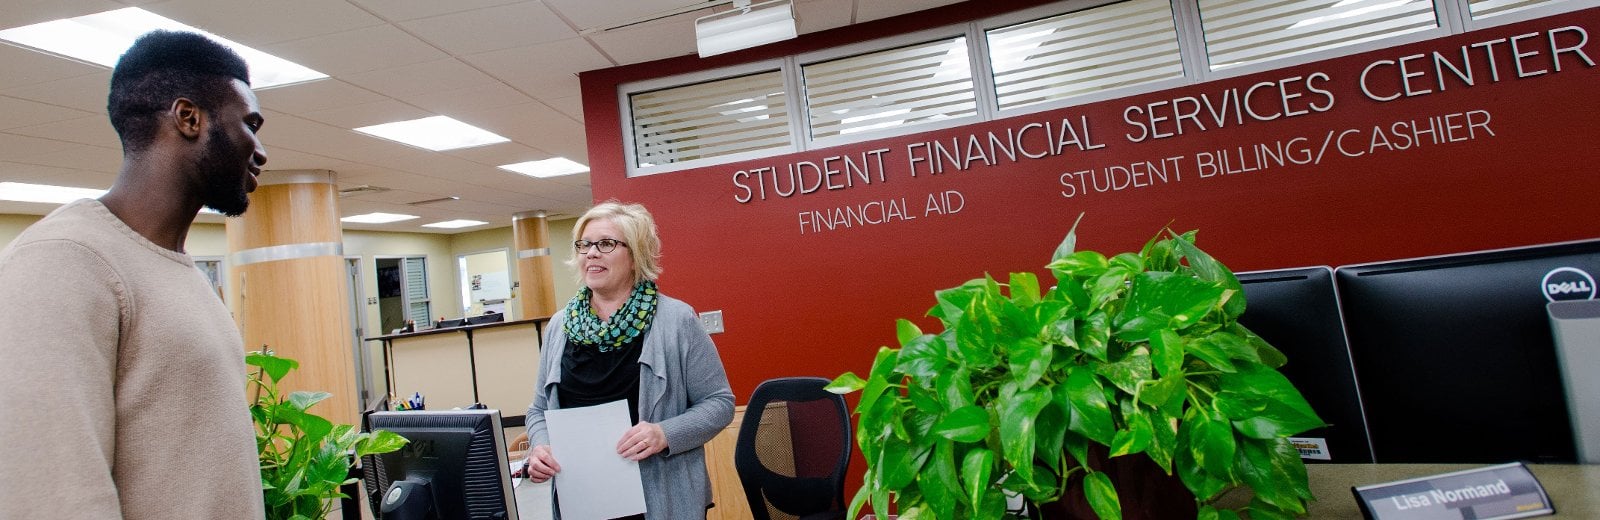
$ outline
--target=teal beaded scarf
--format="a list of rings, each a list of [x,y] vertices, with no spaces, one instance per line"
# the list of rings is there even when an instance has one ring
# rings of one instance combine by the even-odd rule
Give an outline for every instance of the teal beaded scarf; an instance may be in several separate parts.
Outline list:
[[[659,298],[656,283],[647,280],[636,284],[627,300],[608,321],[602,321],[592,309],[590,302],[592,291],[589,287],[582,287],[566,307],[566,320],[562,329],[570,342],[595,346],[601,353],[618,349],[643,334],[652,322]]]

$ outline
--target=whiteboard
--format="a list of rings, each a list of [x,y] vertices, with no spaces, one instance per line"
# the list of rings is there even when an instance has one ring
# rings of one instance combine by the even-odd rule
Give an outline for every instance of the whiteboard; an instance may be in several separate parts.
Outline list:
[[[472,303],[486,300],[502,300],[510,298],[510,285],[508,271],[497,271],[472,275],[469,282],[470,286],[470,296]]]

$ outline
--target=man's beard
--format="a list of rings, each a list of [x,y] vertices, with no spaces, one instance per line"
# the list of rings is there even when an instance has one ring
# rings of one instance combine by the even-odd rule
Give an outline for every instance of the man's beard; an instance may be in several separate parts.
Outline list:
[[[241,166],[236,158],[232,157],[236,152],[235,142],[219,127],[214,126],[210,132],[210,144],[198,162],[199,171],[203,181],[200,194],[202,205],[230,217],[236,217],[243,214],[248,207],[249,199],[243,180],[239,175]]]

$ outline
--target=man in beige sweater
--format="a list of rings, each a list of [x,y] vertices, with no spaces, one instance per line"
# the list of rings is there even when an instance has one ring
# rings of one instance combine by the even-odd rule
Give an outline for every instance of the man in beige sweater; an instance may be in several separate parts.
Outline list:
[[[229,313],[184,250],[187,231],[203,205],[230,215],[242,214],[267,156],[255,134],[263,122],[242,58],[201,35],[157,31],[139,39],[113,70],[107,111],[124,147],[124,160],[112,189],[99,200],[81,200],[62,207],[26,230],[0,253],[0,519],[249,519],[262,517],[263,508],[252,423],[247,410],[242,341]]]

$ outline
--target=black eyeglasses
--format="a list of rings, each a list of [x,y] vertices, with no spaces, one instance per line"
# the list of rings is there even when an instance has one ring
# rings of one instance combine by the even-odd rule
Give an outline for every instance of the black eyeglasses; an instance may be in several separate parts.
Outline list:
[[[609,253],[615,250],[619,246],[627,246],[627,244],[621,241],[607,238],[596,241],[578,240],[573,243],[575,249],[578,254],[583,254],[588,252],[591,247],[596,248],[602,253]]]

